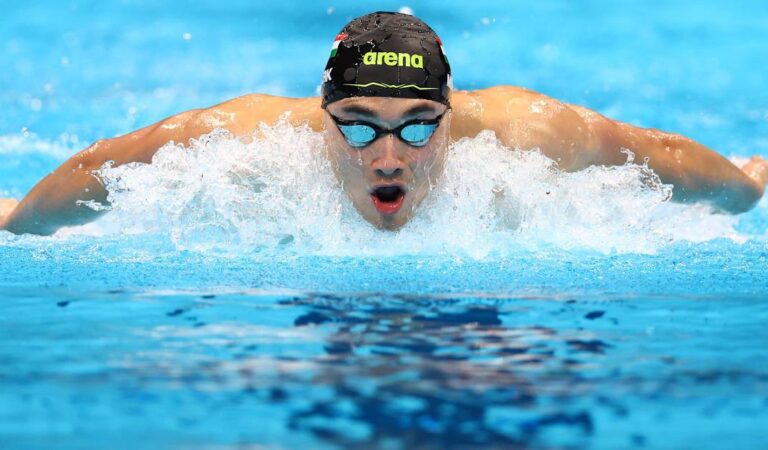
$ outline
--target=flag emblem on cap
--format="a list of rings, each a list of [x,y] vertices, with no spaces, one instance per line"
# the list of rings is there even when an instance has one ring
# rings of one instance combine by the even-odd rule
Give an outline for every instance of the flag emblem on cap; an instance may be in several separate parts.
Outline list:
[[[443,46],[443,44],[439,37],[437,36],[435,36],[436,41],[439,46],[440,49],[442,54],[443,54],[443,58],[446,64],[449,64],[447,56]]]
[[[338,47],[342,40],[343,40],[348,37],[348,33],[341,33],[336,36],[336,37],[333,43],[332,48],[330,55],[330,58],[334,58],[336,55]]]

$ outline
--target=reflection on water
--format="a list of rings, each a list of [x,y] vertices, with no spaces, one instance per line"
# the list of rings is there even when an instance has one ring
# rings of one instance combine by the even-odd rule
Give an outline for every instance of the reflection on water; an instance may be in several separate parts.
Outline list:
[[[520,448],[553,428],[577,441],[592,434],[594,426],[591,415],[579,405],[570,407],[566,404],[583,389],[578,369],[589,361],[589,354],[602,354],[609,345],[597,339],[563,338],[554,329],[534,324],[517,327],[504,327],[499,309],[492,305],[475,305],[446,300],[432,306],[416,299],[404,299],[393,305],[383,301],[368,303],[362,308],[354,303],[346,304],[341,299],[322,297],[285,302],[291,304],[308,306],[309,311],[295,319],[296,327],[332,323],[335,331],[326,338],[325,356],[318,359],[312,384],[331,386],[333,395],[291,415],[289,426],[310,431],[319,437],[348,447],[370,448],[385,444],[397,448],[474,448],[481,443]],[[561,407],[541,408],[542,395],[550,402],[562,403]],[[350,422],[363,432],[359,435],[347,433]]]
[[[7,315],[0,320],[0,389],[14,394],[2,403],[0,436],[22,444],[57,441],[61,448],[76,448],[85,438],[97,442],[113,434],[140,433],[147,442],[206,448],[246,448],[249,444],[289,448],[553,448],[682,448],[695,442],[698,448],[715,448],[712,443],[729,435],[744,449],[768,436],[761,424],[768,420],[768,370],[754,362],[765,357],[767,305],[757,299],[569,299],[307,295],[275,296],[258,293],[197,295],[175,292],[126,292],[119,290],[78,297],[21,291],[4,299]]]

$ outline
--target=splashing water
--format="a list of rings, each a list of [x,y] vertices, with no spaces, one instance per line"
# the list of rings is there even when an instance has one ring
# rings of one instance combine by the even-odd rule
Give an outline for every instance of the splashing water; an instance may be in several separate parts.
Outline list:
[[[536,151],[513,151],[503,146],[490,131],[452,144],[444,174],[409,224],[396,233],[377,230],[361,218],[338,185],[324,151],[322,135],[304,126],[294,127],[282,121],[273,127],[265,126],[251,139],[241,139],[219,129],[185,145],[171,142],[158,150],[151,165],[138,163],[102,168],[98,173],[107,187],[113,211],[95,227],[103,234],[152,233],[167,236],[177,249],[224,254],[263,252],[270,255],[312,254],[334,256],[454,254],[476,258],[544,248],[585,249],[608,253],[652,253],[675,241],[701,241],[724,237],[741,240],[734,228],[736,217],[712,214],[707,206],[670,204],[671,186],[663,184],[648,167],[632,163],[630,153],[628,163],[615,167],[594,167],[572,174],[558,170],[555,162]]]

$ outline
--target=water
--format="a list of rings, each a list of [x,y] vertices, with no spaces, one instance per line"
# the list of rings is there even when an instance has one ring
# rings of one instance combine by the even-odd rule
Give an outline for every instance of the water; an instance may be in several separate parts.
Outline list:
[[[168,144],[153,164],[103,169],[115,210],[99,222],[46,237],[0,235],[0,447],[5,448],[134,448],[137,443],[152,448],[586,448],[761,448],[768,438],[767,303],[767,201],[739,217],[714,215],[704,207],[668,204],[668,188],[637,164],[564,175],[538,153],[510,153],[488,133],[454,145],[445,175],[415,219],[398,234],[378,232],[362,221],[339,192],[318,147],[319,135],[281,124],[247,145],[220,131],[184,147]],[[178,6],[137,2],[5,5],[0,48],[0,194],[19,198],[38,180],[76,150],[101,137],[121,134],[185,109],[206,106],[249,91],[298,96],[315,95],[332,37],[349,18],[377,9],[397,9],[405,5],[385,2],[370,6],[350,1],[307,4],[195,3]],[[506,83],[525,86],[622,120],[687,134],[737,161],[752,154],[768,155],[768,96],[759,63],[768,57],[768,6],[743,0],[725,10],[717,3],[569,2],[461,4],[409,4],[444,40],[458,88],[471,89]]]

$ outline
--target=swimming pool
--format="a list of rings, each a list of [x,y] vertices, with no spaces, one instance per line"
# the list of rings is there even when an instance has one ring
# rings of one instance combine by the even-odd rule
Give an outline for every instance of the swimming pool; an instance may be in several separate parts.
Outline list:
[[[452,147],[453,162],[414,222],[396,235],[374,231],[351,210],[316,151],[318,135],[282,125],[269,129],[266,138],[246,146],[219,132],[184,149],[167,145],[156,164],[105,170],[118,207],[100,222],[51,237],[0,235],[0,445],[4,448],[337,448],[697,448],[761,448],[768,439],[768,336],[767,201],[739,218],[713,215],[703,208],[667,204],[665,189],[638,165],[559,175],[541,155],[509,153],[487,133]],[[74,151],[101,137],[124,133],[185,109],[209,105],[250,91],[305,97],[316,92],[332,37],[348,19],[375,9],[397,9],[405,5],[380,1],[373,7],[350,1],[256,5],[251,2],[164,4],[127,1],[119,4],[39,2],[4,7],[0,54],[0,195],[18,198]],[[407,4],[440,34],[453,67],[457,88],[471,89],[506,83],[525,86],[625,121],[686,134],[732,158],[768,153],[768,95],[762,61],[768,60],[768,6],[759,1],[693,2],[559,2],[516,2]],[[496,203],[493,191],[515,192],[512,202]]]

